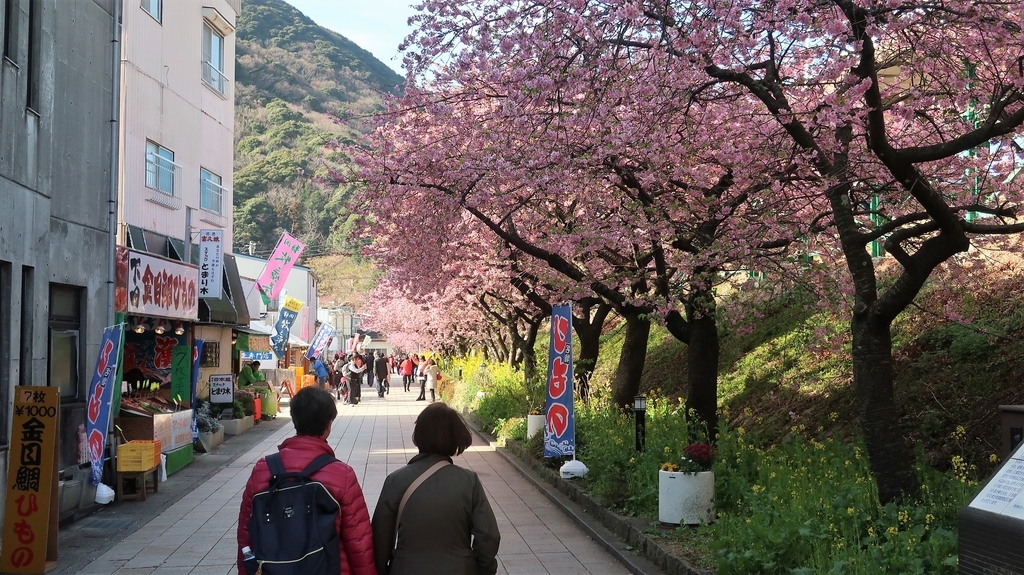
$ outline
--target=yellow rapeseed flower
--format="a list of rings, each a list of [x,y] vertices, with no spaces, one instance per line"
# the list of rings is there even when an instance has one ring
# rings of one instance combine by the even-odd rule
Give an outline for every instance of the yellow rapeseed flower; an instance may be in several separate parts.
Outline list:
[[[990,455],[989,458],[990,463],[996,463],[998,462],[998,458],[996,454],[994,454],[994,453]]]

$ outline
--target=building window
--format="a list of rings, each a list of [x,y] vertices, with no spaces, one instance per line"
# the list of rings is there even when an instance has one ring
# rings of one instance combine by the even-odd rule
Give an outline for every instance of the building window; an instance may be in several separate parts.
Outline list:
[[[200,207],[204,210],[217,214],[221,214],[222,200],[224,193],[224,189],[221,185],[222,179],[221,177],[205,169],[201,169],[201,190]]]
[[[203,44],[203,70],[202,77],[204,82],[219,94],[226,96],[228,81],[224,71],[224,37],[208,23],[204,21],[202,38]]]
[[[146,187],[157,190],[171,196],[175,196],[175,186],[176,174],[180,171],[178,165],[174,163],[174,152],[148,140],[146,150]]]
[[[13,268],[9,262],[0,261],[0,405],[7,406],[14,384],[11,380],[10,368],[12,364],[10,349],[12,336],[11,327],[12,300],[11,302]],[[1,409],[0,414],[0,447],[6,447],[9,442],[9,425],[7,409]]]
[[[17,51],[18,47],[17,34],[19,28],[18,23],[18,18],[19,12],[14,8],[18,0],[4,0],[4,29],[3,56],[13,62],[17,62]]]
[[[42,13],[41,0],[30,0],[29,7],[28,52],[27,66],[28,72],[26,86],[27,93],[26,97],[27,107],[38,114],[40,110],[41,54],[42,31],[41,27]]]
[[[162,22],[162,0],[141,0],[141,5],[144,10],[158,22]]]
[[[82,292],[81,288],[54,284],[50,285],[49,320],[49,348],[48,385],[59,388],[62,399],[74,400],[80,398],[80,352],[81,304]]]
[[[200,360],[200,367],[211,367],[215,368],[220,367],[220,342],[208,341],[204,343]]]

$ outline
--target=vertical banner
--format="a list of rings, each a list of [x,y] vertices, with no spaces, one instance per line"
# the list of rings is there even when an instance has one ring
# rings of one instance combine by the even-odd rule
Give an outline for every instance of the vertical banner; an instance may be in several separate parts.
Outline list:
[[[573,455],[575,449],[572,341],[572,326],[571,305],[553,306],[550,341],[544,438],[544,457],[551,457]]]
[[[59,402],[59,389],[55,387],[16,386],[14,390],[14,404],[9,457],[6,500],[0,559],[0,573],[45,573],[47,561],[56,561],[57,501],[56,468]],[[112,349],[107,355],[116,359],[116,352]],[[54,546],[50,550],[51,534]]]
[[[270,338],[272,348],[278,358],[284,358],[291,328],[292,325],[298,316],[299,311],[304,303],[291,297],[286,297],[284,304],[281,308],[277,322],[274,327],[274,332]]]
[[[335,331],[333,326],[327,323],[322,323],[319,329],[313,339],[310,343],[310,347],[307,351],[306,358],[312,360],[320,356],[326,348],[332,338]]]
[[[171,400],[178,403],[183,403],[187,400],[190,387],[192,360],[191,362],[192,350],[191,346],[185,345],[175,345],[172,350],[170,393]]]
[[[123,324],[105,328],[100,344],[100,348],[95,369],[93,373],[87,398],[86,425],[87,441],[91,466],[91,483],[97,486],[101,481],[104,452],[107,432],[109,428],[114,387],[117,383],[114,376],[118,371],[121,348]]]
[[[193,413],[192,422],[192,437],[194,442],[198,437],[199,432],[197,421],[196,407],[198,378],[200,369],[200,359],[204,344],[204,340],[197,339],[193,341],[192,348],[191,385],[191,408]]]
[[[199,298],[220,298],[222,294],[223,274],[223,231],[202,229],[200,233],[199,256]]]
[[[279,296],[289,272],[304,249],[306,245],[287,233],[284,233],[279,241],[256,283],[256,287],[260,292],[264,305],[275,299]]]

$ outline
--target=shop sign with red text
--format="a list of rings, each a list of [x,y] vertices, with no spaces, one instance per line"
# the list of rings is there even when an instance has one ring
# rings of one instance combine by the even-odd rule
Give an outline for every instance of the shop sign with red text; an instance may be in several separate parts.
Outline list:
[[[120,293],[124,281],[123,301],[118,297],[118,304],[124,304],[124,311],[128,314],[193,320],[198,318],[198,287],[199,271],[196,266],[170,260],[118,246],[118,268],[124,267],[117,273],[118,285],[116,290]]]

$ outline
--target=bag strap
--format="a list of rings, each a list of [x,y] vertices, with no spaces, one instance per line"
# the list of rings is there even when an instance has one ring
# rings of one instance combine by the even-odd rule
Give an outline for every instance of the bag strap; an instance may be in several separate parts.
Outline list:
[[[321,454],[312,460],[301,472],[301,476],[308,479],[313,474],[330,463],[337,461],[335,457],[329,454]]]
[[[315,458],[300,472],[300,476],[308,479],[316,472],[327,465],[337,460],[335,457],[328,454],[321,454]],[[272,481],[287,474],[286,470],[279,452],[275,452],[265,457],[267,463],[272,477]]]
[[[397,547],[398,535],[398,529],[405,506],[414,491],[428,478],[440,469],[451,464],[449,461],[441,461],[436,463],[425,471],[412,482],[405,492],[399,506],[396,517],[395,528],[395,541],[393,547]]]

